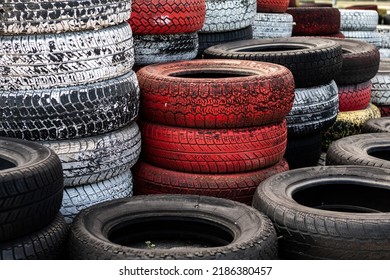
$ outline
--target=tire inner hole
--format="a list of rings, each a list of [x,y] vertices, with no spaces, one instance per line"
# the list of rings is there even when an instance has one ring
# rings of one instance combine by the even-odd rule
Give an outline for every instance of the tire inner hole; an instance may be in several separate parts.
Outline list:
[[[17,165],[12,162],[6,159],[0,157],[0,170],[3,170],[16,167],[16,166]]]
[[[292,194],[292,198],[298,203],[308,207],[332,211],[358,213],[367,213],[390,212],[390,190],[378,187],[347,183],[340,183],[338,184],[330,184],[311,186],[297,191]]]
[[[390,146],[388,149],[384,148],[374,148],[367,151],[368,155],[378,158],[383,160],[390,161]]]
[[[299,45],[291,45],[287,44],[285,45],[281,45],[277,44],[279,45],[271,45],[251,46],[233,50],[236,52],[275,52],[292,51],[296,50],[309,49],[308,47]]]
[[[210,70],[204,70],[202,71],[189,71],[177,73],[171,73],[169,76],[181,78],[210,79],[235,78],[253,76],[256,74],[254,73],[242,72],[226,71],[220,70],[216,71]]]
[[[234,239],[234,234],[229,229],[222,225],[198,218],[172,217],[147,217],[149,218],[136,219],[122,223],[111,229],[108,235],[108,239],[112,242],[123,246],[141,249],[161,249],[184,248],[206,248],[224,246],[231,243]]]

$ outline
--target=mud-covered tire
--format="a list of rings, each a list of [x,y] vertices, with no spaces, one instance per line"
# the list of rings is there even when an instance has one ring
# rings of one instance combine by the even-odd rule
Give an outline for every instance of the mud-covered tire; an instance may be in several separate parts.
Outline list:
[[[206,0],[206,16],[204,24],[200,32],[222,32],[235,30],[242,29],[251,25],[252,25],[256,10],[257,0],[222,0],[218,1],[210,0]]]
[[[289,136],[288,138],[286,150],[284,157],[288,163],[290,170],[298,168],[307,167],[316,165],[320,157],[322,148],[321,145],[321,135],[322,134],[318,133],[299,136]]]
[[[118,25],[94,31],[69,32],[56,34],[46,34],[11,36],[0,36],[0,57],[2,57],[2,64],[0,68],[0,87],[3,91],[8,90],[20,90],[49,89],[87,84],[119,77],[129,72],[134,64],[133,38],[131,29],[128,23]]]
[[[345,31],[374,31],[378,23],[378,19],[379,17],[378,12],[371,10],[361,10],[343,9],[339,9],[341,18],[340,30]]]
[[[110,200],[132,196],[133,190],[133,177],[130,168],[122,173],[109,179],[94,183],[64,188],[64,194],[60,211],[68,224],[72,223],[77,214],[82,210],[99,203]]]
[[[37,143],[18,139],[6,138],[0,137],[0,144],[0,243],[3,241],[17,238],[24,235],[27,235],[49,224],[55,217],[59,211],[63,194],[63,179],[61,163],[57,155],[51,150]]]
[[[335,82],[331,80],[331,82],[321,86],[306,88],[295,88],[295,96],[293,106],[291,110],[286,117],[289,136],[301,136],[307,134],[313,134],[325,129],[332,125],[336,119],[339,105],[338,88]]]
[[[252,171],[268,167],[275,164],[281,160],[285,151],[287,143],[287,130],[286,123],[284,120],[282,123],[248,128],[226,129],[203,129],[185,128],[159,125],[154,123],[141,122],[140,127],[142,138],[142,159],[146,162],[162,168],[183,172],[216,174],[227,173],[236,173]]]
[[[347,260],[358,259],[390,259],[390,253],[389,239],[390,221],[387,215],[390,187],[390,170],[381,168],[362,166],[324,166],[322,167],[311,167],[292,170],[272,177],[260,184],[254,196],[253,205],[256,209],[265,213],[273,222],[279,236],[279,256],[284,259],[343,259]]]
[[[127,126],[109,133],[95,136],[76,139],[53,141],[46,141],[41,143],[56,152],[61,161],[64,174],[64,186],[75,186],[90,183],[94,183],[111,178],[131,168],[137,161],[140,155],[141,145],[141,135],[137,124],[134,122]]]
[[[342,58],[343,56],[342,68],[341,72],[336,76],[335,80],[338,85],[348,85],[361,83],[366,82],[375,76],[379,69],[380,57],[378,49],[371,44],[364,42],[348,39],[344,39],[332,38],[332,40],[341,45],[343,52]]]
[[[344,35],[346,39],[351,39],[357,41],[365,42],[371,44],[377,48],[380,48],[382,45],[382,38],[380,34],[378,32],[374,31],[341,31]]]
[[[201,174],[178,172],[153,166],[141,161],[138,162],[133,169],[134,183],[134,195],[159,194],[190,194],[203,195],[230,199],[248,204],[251,203],[253,194],[259,183],[272,175],[288,170],[288,164],[283,158],[279,163],[267,168],[249,172],[228,174]]]
[[[133,33],[137,35],[154,34],[167,34],[190,33],[196,32],[202,28],[204,24],[206,12],[206,4],[205,0],[162,0],[154,1],[132,0],[132,10],[129,22],[132,28]]]
[[[274,13],[276,14],[281,13],[285,13],[289,5],[289,0],[257,0],[257,12],[260,13]]]
[[[135,259],[231,259],[243,260],[248,259],[277,259],[277,245],[275,231],[270,220],[263,214],[252,208],[240,203],[218,198],[184,195],[160,195],[158,196],[141,196],[116,200],[99,204],[81,212],[72,226],[69,249],[71,259],[120,259],[124,260]],[[185,240],[195,240],[194,244],[184,245]],[[149,248],[145,242],[149,240],[155,247]],[[169,239],[173,239],[170,244]]]
[[[330,146],[327,152],[326,161],[326,165],[355,165],[370,166],[390,169],[390,158],[389,154],[390,138],[388,132],[383,133],[367,133],[345,137],[334,142]]]
[[[361,110],[365,108],[369,105],[371,98],[371,82],[367,81],[362,83],[350,85],[338,86],[339,94],[339,111],[343,112],[348,111]]]
[[[204,51],[204,57],[208,58],[252,60],[269,62],[282,65],[288,68],[293,73],[296,88],[302,88],[321,85],[329,82],[335,78],[341,70],[342,64],[342,50],[340,45],[332,40],[307,37],[293,37],[289,38],[259,39],[246,40],[222,44],[210,47]]]
[[[117,78],[101,82],[69,87],[37,90],[5,91],[0,89],[0,135],[9,137],[40,141],[51,140],[71,139],[106,133],[113,130],[118,129],[128,124],[138,116],[140,94],[137,77],[132,70],[129,73]]]
[[[390,132],[390,117],[380,117],[382,118],[373,119],[366,122],[364,124],[362,128],[362,133],[373,133],[386,132]]]
[[[197,31],[193,33],[173,34],[143,35],[134,35],[134,44],[135,64],[140,66],[152,64],[194,59],[197,55],[199,46],[198,36]]]
[[[340,13],[337,8],[329,7],[298,7],[294,8],[288,8],[286,12],[292,15],[294,20],[295,24],[292,31],[292,36],[321,36],[335,34],[340,31]]]
[[[290,71],[282,66],[263,62],[231,60],[204,60],[184,61],[146,66],[139,70],[137,74],[141,91],[141,115],[144,120],[172,126],[206,128],[238,128],[263,125],[274,123],[280,123],[291,109],[294,96],[294,82]]]
[[[8,0],[2,4],[0,15],[0,35],[36,34],[51,33],[73,32],[85,30],[96,30],[120,24],[129,19],[131,10],[131,1],[117,0],[66,0],[36,1],[30,0],[24,1],[12,0]]]
[[[292,35],[293,22],[293,18],[290,14],[284,13],[278,14],[280,13],[256,13],[252,26],[253,30],[253,38],[257,39],[268,38],[278,38],[291,37]]]

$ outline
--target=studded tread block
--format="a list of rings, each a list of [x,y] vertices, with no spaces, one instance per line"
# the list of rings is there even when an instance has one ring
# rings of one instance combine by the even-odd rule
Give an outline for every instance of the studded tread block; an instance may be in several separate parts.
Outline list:
[[[371,99],[371,82],[370,81],[366,82],[360,83],[359,84],[340,86],[338,87],[339,91],[339,108],[340,112],[347,111],[361,110],[368,107]]]

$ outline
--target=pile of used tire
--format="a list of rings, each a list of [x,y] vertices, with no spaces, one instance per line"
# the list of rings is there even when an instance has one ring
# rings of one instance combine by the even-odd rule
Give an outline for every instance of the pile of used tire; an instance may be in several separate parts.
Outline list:
[[[372,87],[371,96],[371,102],[376,105],[379,109],[382,117],[386,117],[390,116],[390,59],[381,59],[380,62],[379,69],[377,73],[371,80]]]

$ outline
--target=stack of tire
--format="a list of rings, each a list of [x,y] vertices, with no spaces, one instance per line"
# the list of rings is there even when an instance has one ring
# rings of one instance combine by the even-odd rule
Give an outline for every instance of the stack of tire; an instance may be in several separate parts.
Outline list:
[[[337,42],[328,39],[309,37],[292,37],[290,38],[260,39],[248,40],[223,44],[211,47],[204,51],[204,56],[210,58],[223,58],[244,59],[269,62],[284,65],[292,72],[295,82],[295,97],[292,109],[286,117],[288,130],[288,143],[285,156],[291,169],[307,166],[316,165],[321,154],[321,132],[331,126],[337,117],[338,109],[338,91],[334,80],[342,68],[342,48]]]
[[[376,31],[379,35],[381,40],[381,44],[379,50],[381,58],[390,58],[390,26],[386,25],[377,25],[376,27]]]
[[[63,195],[63,176],[61,163],[57,155],[51,150],[36,143],[18,139],[0,137],[0,260],[35,259],[59,259],[63,257],[68,236],[68,228],[63,217],[59,212]]]
[[[382,46],[381,37],[377,31],[376,33],[376,28],[378,24],[378,20],[379,16],[377,11],[373,10],[347,9],[340,9],[341,20],[341,24],[340,28],[342,33],[344,34],[345,38],[366,42],[372,44],[378,48]]]
[[[69,223],[80,210],[96,203],[114,198],[132,195],[132,176],[130,168],[136,161],[140,152],[140,135],[138,126],[133,121],[138,114],[139,104],[139,87],[135,72],[131,70],[134,63],[133,37],[130,25],[125,21],[130,17],[131,2],[116,0],[89,1],[73,0],[71,1],[35,2],[8,1],[3,6],[2,20],[0,24],[0,55],[1,59],[0,74],[0,135],[40,142],[57,153],[62,163],[64,175],[64,196],[61,211]]]
[[[272,38],[291,37],[292,33],[293,23],[293,17],[289,14],[286,13],[289,4],[289,0],[279,0],[275,1],[265,0],[257,0],[257,10],[252,27],[253,29],[253,38]]]
[[[332,142],[344,137],[361,133],[361,129],[364,123],[370,119],[379,118],[381,115],[379,109],[371,103],[371,79],[377,74],[380,60],[380,55],[378,49],[373,45],[366,42],[348,39],[334,39],[333,40],[341,45],[343,50],[343,61],[342,70],[335,80],[339,89],[339,113],[335,122],[330,128],[323,132],[323,150],[326,151]]]
[[[290,71],[282,66],[263,62],[232,60],[213,60],[203,59],[145,66],[137,72],[142,95],[141,104],[141,118],[140,124],[142,139],[142,148],[141,159],[133,169],[135,182],[134,191],[136,195],[157,194],[194,194],[225,198],[250,204],[255,190],[260,182],[272,175],[288,170],[288,164],[283,158],[287,142],[287,130],[285,117],[292,107],[294,95],[294,82]]]
[[[132,28],[134,36],[135,62],[137,68],[145,65],[182,60],[189,60],[195,58],[198,52],[199,41],[197,32],[203,27],[205,21],[206,11],[206,4],[205,0],[156,0],[158,1],[133,0],[131,16],[129,22]]]
[[[376,105],[379,109],[382,117],[386,117],[390,116],[390,59],[381,59],[380,62],[379,69],[376,75],[371,80],[372,87],[371,90],[371,102]]]
[[[208,47],[226,42],[244,40],[253,38],[253,33],[252,26],[256,12],[257,0],[206,0],[206,16],[204,25],[198,34],[199,40],[198,58],[201,58],[204,50]]]

